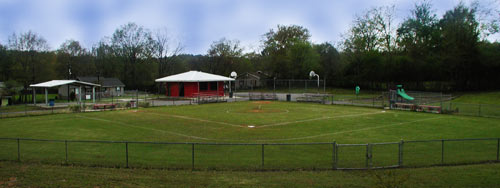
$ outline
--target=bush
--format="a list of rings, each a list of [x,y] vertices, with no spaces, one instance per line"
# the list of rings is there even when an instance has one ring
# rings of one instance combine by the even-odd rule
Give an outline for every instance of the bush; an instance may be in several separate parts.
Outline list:
[[[69,107],[70,111],[73,112],[81,112],[82,108],[80,105],[73,105]]]
[[[139,105],[139,107],[148,108],[150,105],[150,103],[148,102],[140,102]]]

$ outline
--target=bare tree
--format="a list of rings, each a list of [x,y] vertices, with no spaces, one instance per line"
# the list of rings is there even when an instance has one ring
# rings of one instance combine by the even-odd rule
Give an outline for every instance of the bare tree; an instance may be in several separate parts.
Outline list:
[[[162,29],[159,29],[154,32],[153,37],[154,43],[153,56],[157,59],[158,65],[158,72],[159,76],[165,76],[172,73],[170,66],[173,61],[178,54],[184,49],[180,42],[173,44],[174,42],[168,32],[166,28]]]
[[[19,34],[14,33],[9,37],[8,41],[10,50],[15,51],[14,60],[20,63],[22,68],[22,76],[20,76],[24,86],[24,90],[28,88],[30,82],[32,83],[36,82],[36,75],[37,63],[40,63],[40,58],[37,56],[38,52],[44,52],[49,50],[49,47],[45,39],[41,36],[31,31],[27,31],[29,32]],[[27,99],[25,95],[25,102]]]
[[[123,77],[126,83],[130,84],[131,88],[136,88],[140,86],[140,82],[147,78],[148,75],[141,75],[141,77],[138,77],[139,68],[147,69],[143,66],[138,66],[139,63],[146,63],[150,60],[153,55],[153,51],[155,43],[153,39],[150,31],[134,23],[129,23],[122,26],[115,31],[111,39],[111,46],[116,56],[122,59],[124,64]]]

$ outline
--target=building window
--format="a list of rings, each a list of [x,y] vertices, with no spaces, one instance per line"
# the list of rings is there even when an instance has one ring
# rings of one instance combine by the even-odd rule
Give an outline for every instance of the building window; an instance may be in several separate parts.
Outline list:
[[[213,91],[217,91],[217,82],[210,82],[210,90]]]
[[[208,89],[208,83],[206,82],[200,82],[199,85],[199,90],[202,91],[207,91]]]
[[[117,86],[116,91],[120,91],[120,87],[118,87]]]

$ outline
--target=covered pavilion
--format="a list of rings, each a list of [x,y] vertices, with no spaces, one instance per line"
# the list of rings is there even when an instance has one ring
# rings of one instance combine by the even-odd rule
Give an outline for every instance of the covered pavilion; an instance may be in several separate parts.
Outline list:
[[[48,106],[48,88],[59,87],[65,85],[70,85],[78,87],[78,102],[81,102],[82,94],[82,86],[85,87],[91,87],[92,89],[92,97],[94,104],[95,102],[95,87],[100,87],[100,85],[98,84],[90,83],[81,81],[73,80],[52,80],[50,81],[44,82],[36,84],[31,84],[30,87],[33,88],[33,96],[36,96],[36,88],[44,88],[45,94],[45,102]],[[33,101],[36,106],[36,100],[33,100]]]

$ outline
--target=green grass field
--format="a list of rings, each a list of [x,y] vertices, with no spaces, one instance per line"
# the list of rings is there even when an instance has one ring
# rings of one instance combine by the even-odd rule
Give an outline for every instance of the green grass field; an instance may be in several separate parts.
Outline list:
[[[246,171],[204,171],[140,169],[106,168],[33,164],[10,162],[0,162],[0,187],[373,187],[500,187],[500,164],[487,164],[460,166],[379,170],[349,171],[268,171],[264,172]]]
[[[453,100],[453,102],[465,103],[478,104],[485,104],[500,105],[500,92],[498,91],[491,91],[493,92],[489,92],[469,93],[460,93],[456,95],[460,96]]]
[[[201,105],[149,108],[130,110],[41,116],[1,119],[0,124],[0,137],[69,140],[135,141],[148,142],[174,142],[179,144],[128,143],[129,165],[133,167],[190,168],[192,164],[192,145],[187,143],[236,143],[241,144],[254,143],[258,145],[223,145],[195,144],[195,168],[206,169],[332,169],[332,141],[342,144],[359,144],[418,140],[477,138],[497,138],[500,134],[500,119],[446,115],[398,111],[385,111],[381,109],[301,103],[271,102],[238,102]],[[125,166],[125,143],[104,143],[70,142],[68,146],[68,162],[74,164],[108,166]],[[497,140],[481,140],[479,141],[452,141],[446,142],[445,164],[471,163],[496,160]],[[48,163],[65,163],[65,147],[64,142],[21,141],[21,160]],[[404,143],[404,166],[425,166],[441,164],[441,141],[429,142]],[[338,148],[338,168],[366,168],[366,145],[359,146],[342,146]],[[372,145],[372,166],[392,166],[398,164],[398,144]],[[15,140],[1,140],[0,159],[17,160],[17,145]],[[326,143],[315,145],[265,145],[265,164],[262,168],[262,143],[319,143]]]
[[[280,102],[261,102],[260,101],[198,105],[161,107],[114,111],[7,118],[0,120],[0,137],[66,140],[87,140],[178,143],[177,144],[119,143],[68,142],[68,157],[66,162],[65,142],[46,142],[22,140],[19,144],[21,163],[9,162],[17,160],[17,140],[0,140],[0,186],[91,186],[150,186],[159,185],[234,187],[252,187],[256,186],[277,187],[288,185],[296,187],[325,186],[368,187],[400,184],[413,187],[444,186],[498,186],[498,164],[487,164],[450,167],[427,167],[436,165],[474,163],[496,160],[497,140],[445,141],[445,154],[442,159],[442,142],[438,139],[484,138],[498,138],[500,134],[500,119],[387,110],[349,106]],[[359,144],[389,142],[398,142],[402,140],[438,140],[431,142],[404,142],[403,165],[407,167],[425,167],[375,171],[282,171],[256,172],[252,170],[311,169],[332,169],[332,141],[342,144]],[[366,168],[366,145],[347,146],[339,145],[336,168]],[[398,165],[398,143],[383,145],[371,145],[372,158],[370,164],[374,167]],[[107,168],[99,167],[126,167],[126,146],[128,150],[129,165],[133,169]],[[191,172],[193,152],[191,143],[195,143],[194,165],[199,171]],[[264,145],[265,161],[262,167],[262,146],[266,143],[276,143],[276,145]],[[209,143],[234,143],[243,145],[214,145]],[[67,167],[57,165],[66,163],[78,165]],[[88,174],[82,178],[68,174]],[[148,167],[168,169],[164,170],[143,169]],[[314,145],[305,145],[301,143],[326,143]],[[210,169],[224,169],[229,171],[210,171]],[[292,143],[300,145],[278,145],[284,143]]]

